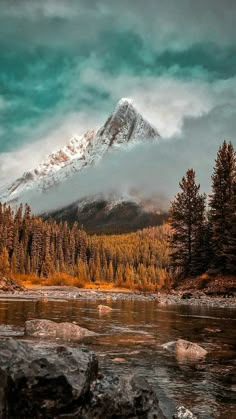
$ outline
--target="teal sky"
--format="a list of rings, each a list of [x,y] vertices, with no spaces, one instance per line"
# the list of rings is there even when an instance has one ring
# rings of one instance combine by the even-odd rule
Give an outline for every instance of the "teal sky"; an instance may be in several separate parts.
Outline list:
[[[235,0],[145,0],[57,0],[6,0],[0,0],[0,174],[3,178],[22,171],[22,157],[27,168],[35,164],[46,154],[67,141],[75,133],[81,134],[88,128],[100,126],[121,96],[132,97],[140,110],[159,130],[163,138],[169,141],[183,141],[187,135],[194,138],[205,135],[200,141],[213,149],[225,138],[235,141],[236,115],[236,6]],[[190,142],[189,146],[194,148],[194,144]],[[202,133],[204,126],[207,132]]]

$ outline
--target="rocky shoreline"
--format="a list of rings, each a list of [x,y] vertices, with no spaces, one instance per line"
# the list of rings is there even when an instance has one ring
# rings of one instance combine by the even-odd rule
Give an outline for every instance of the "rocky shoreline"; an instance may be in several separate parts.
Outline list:
[[[176,304],[180,305],[213,307],[218,308],[236,308],[236,296],[232,294],[218,295],[208,295],[203,292],[172,292],[167,294],[163,293],[147,293],[127,291],[91,289],[80,289],[75,287],[65,286],[44,286],[40,287],[28,289],[24,288],[20,289],[22,290],[16,289],[7,292],[3,289],[0,293],[0,299],[23,299],[47,301],[48,300],[77,300],[81,301],[85,300],[89,301],[96,300],[109,302],[108,301],[126,300],[131,301],[156,301],[157,305],[163,306]]]
[[[84,418],[88,419],[135,418],[149,419],[154,418],[165,419],[159,405],[157,397],[152,388],[144,378],[133,375],[119,378],[113,375],[105,376],[100,372],[97,357],[94,353],[85,349],[74,348],[65,346],[36,344],[12,339],[0,339],[0,419],[25,418]]]
[[[99,355],[75,345],[82,339],[97,334],[74,323],[56,323],[50,320],[34,319],[25,321],[24,330],[14,339],[6,339],[3,332],[0,341],[0,419],[15,417],[16,412],[22,411],[22,417],[77,418],[99,419],[112,418],[115,411],[116,417],[149,418],[158,418],[163,419],[168,412],[165,411],[165,403],[160,399],[160,406],[154,390],[143,378],[131,374],[124,377],[119,370],[109,371],[105,370]],[[56,301],[84,301],[95,302],[99,315],[108,314],[113,311],[115,306],[111,302],[120,301],[152,301],[152,305],[162,308],[173,305],[203,306],[217,308],[236,308],[236,301],[235,296],[209,296],[202,292],[173,292],[169,294],[161,294],[133,292],[124,290],[79,289],[74,287],[58,286],[46,286],[29,289],[23,288],[17,288],[11,283],[12,289],[7,292],[5,288],[0,294],[0,300],[21,300],[45,302]],[[207,355],[208,345],[202,347],[192,342],[180,339],[162,344],[162,350],[176,358],[178,362],[194,358],[203,359]],[[228,380],[229,385],[233,386],[235,382],[234,375],[234,367],[224,365],[223,369],[218,367],[220,379]],[[175,418],[194,419],[194,415],[181,405],[175,413]],[[215,334],[222,330],[208,326],[205,332]],[[112,362],[122,363],[124,359],[115,357]],[[198,368],[204,368],[204,362],[199,362]],[[174,402],[171,418],[177,407]],[[84,389],[78,392],[82,381]],[[80,373],[73,375],[74,370]],[[63,343],[58,346],[58,340]],[[215,365],[208,367],[215,369]],[[100,359],[100,368],[97,362]],[[93,365],[92,369],[86,366]]]
[[[132,373],[125,376],[118,376],[114,373],[104,374],[100,369],[97,355],[93,352],[86,349],[59,345],[55,343],[30,342],[11,338],[0,338],[0,419],[24,418],[73,419],[108,419],[121,418],[144,419],[167,419],[161,408],[155,391],[144,377]],[[192,412],[183,406],[177,406],[172,419],[197,419]]]

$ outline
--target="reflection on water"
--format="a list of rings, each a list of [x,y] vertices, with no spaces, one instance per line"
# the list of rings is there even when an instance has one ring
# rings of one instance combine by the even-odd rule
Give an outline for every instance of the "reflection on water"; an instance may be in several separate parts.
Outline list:
[[[223,381],[222,377],[235,363],[235,353],[236,341],[235,328],[236,322],[234,310],[226,310],[201,307],[177,306],[158,307],[157,302],[127,301],[108,301],[114,311],[104,315],[99,314],[97,306],[101,301],[52,301],[48,302],[38,301],[9,301],[0,301],[0,323],[7,326],[1,327],[1,335],[8,336],[16,336],[22,334],[24,323],[27,319],[42,318],[58,321],[72,321],[99,334],[78,345],[85,345],[99,354],[100,364],[105,370],[121,374],[136,372],[146,377],[154,386],[167,416],[171,417],[174,405],[170,400],[189,407],[200,419],[217,418],[231,419],[236,418],[235,397],[235,392],[227,381]],[[209,352],[207,359],[195,362],[179,361],[170,353],[162,349],[161,344],[177,339],[182,338],[202,344]],[[203,328],[221,329],[220,333],[208,333]],[[127,362],[113,362],[114,358],[124,358]]]

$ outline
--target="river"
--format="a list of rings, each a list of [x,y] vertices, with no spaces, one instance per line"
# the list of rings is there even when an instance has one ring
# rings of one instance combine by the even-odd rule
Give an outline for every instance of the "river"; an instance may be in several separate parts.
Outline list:
[[[99,300],[89,301],[45,301],[13,300],[9,299],[0,301],[0,332],[2,336],[15,336],[22,337],[24,322],[29,319],[40,318],[49,319],[60,322],[65,321],[74,322],[99,334],[77,345],[87,347],[97,353],[99,357],[101,368],[119,374],[129,374],[135,372],[146,377],[149,382],[153,385],[158,395],[162,409],[168,418],[172,417],[175,405],[185,405],[200,419],[220,418],[231,419],[236,418],[236,388],[227,379],[227,375],[235,364],[236,336],[235,332],[236,320],[236,311],[232,309],[227,309],[185,305],[174,305],[160,306],[154,301],[109,300],[109,296],[107,303],[114,309],[109,313],[104,315],[99,314],[97,307]],[[203,345],[208,352],[206,359],[200,361],[176,359],[175,355],[163,349],[160,345],[178,338],[183,338]],[[212,329],[206,332],[205,328]]]

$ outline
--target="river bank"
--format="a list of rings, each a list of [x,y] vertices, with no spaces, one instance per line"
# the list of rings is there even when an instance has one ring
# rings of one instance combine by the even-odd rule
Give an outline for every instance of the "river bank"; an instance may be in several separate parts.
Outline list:
[[[20,290],[15,290],[11,293],[4,291],[0,293],[0,299],[22,299],[37,300],[46,302],[48,300],[70,300],[87,301],[98,300],[106,302],[109,306],[109,301],[125,300],[126,301],[155,301],[157,305],[177,305],[204,306],[220,308],[236,308],[236,297],[232,294],[227,294],[219,296],[215,295],[208,295],[201,291],[189,292],[174,291],[170,293],[149,293],[137,292],[129,290],[109,289],[110,290],[92,289],[80,289],[75,287],[65,286],[34,286]]]
[[[108,292],[62,288],[43,288],[12,294],[0,299],[0,308],[1,338],[13,337],[21,341],[23,340],[37,346],[43,342],[47,345],[66,344],[79,349],[85,348],[95,353],[98,359],[101,373],[106,377],[116,376],[125,378],[133,374],[145,377],[156,393],[163,413],[168,419],[172,418],[177,406],[186,406],[199,419],[234,417],[235,411],[234,369],[235,365],[235,310],[225,307],[224,309],[207,305],[194,305],[189,302],[196,297],[170,304],[165,301],[161,302],[163,298],[175,301],[177,296],[136,294],[129,292]],[[208,352],[203,358],[195,360],[180,356],[172,350],[172,344],[180,339],[195,343]],[[36,319],[57,326],[56,336],[52,333],[44,339],[40,329],[40,337],[32,336],[29,327]],[[78,342],[73,340],[70,335],[78,328],[85,328],[92,333]],[[112,310],[105,312],[99,309],[100,305],[109,306]],[[66,333],[62,332],[66,322],[70,322],[70,328],[66,327]],[[47,335],[51,329],[46,328]]]

